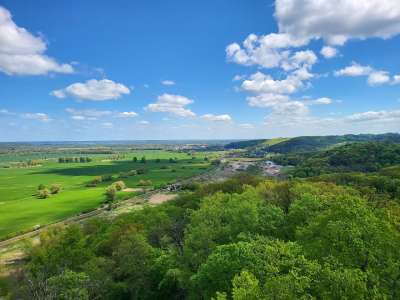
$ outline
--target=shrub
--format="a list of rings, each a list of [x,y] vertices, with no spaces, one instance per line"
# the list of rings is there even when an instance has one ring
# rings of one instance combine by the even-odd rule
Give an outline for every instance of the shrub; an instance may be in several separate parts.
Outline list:
[[[55,194],[59,193],[60,189],[61,191],[61,186],[58,184],[53,184],[52,186],[51,184],[50,190],[51,194]]]
[[[102,182],[102,177],[100,176],[96,176],[98,177],[95,177],[92,181],[87,184],[88,187],[95,187]]]
[[[176,171],[176,169],[171,169],[171,172],[175,173]]]
[[[137,157],[133,157],[133,162],[137,162],[138,158],[137,160]]]
[[[155,161],[156,163],[160,163],[161,161],[158,157]]]
[[[137,174],[142,175],[140,174],[144,174],[148,171],[145,169],[138,169],[137,172]]]
[[[164,165],[159,168],[161,169],[169,169],[167,168],[169,167]]]
[[[130,175],[126,172],[122,172],[119,174],[119,178],[128,178],[129,176]]]
[[[144,155],[141,159],[141,163],[146,163],[146,158]]]
[[[134,176],[138,174],[136,170],[131,170],[126,174],[129,176]]]
[[[152,181],[150,180],[140,180],[138,184],[140,186],[148,186],[152,185]]]
[[[50,194],[48,189],[46,188],[39,190],[38,197],[38,198],[42,199],[46,199],[46,198],[50,197]]]
[[[38,190],[42,190],[45,189],[45,185],[43,184],[39,184],[38,186]]]
[[[102,175],[101,177],[101,181],[104,182],[108,181],[112,181],[113,179],[112,175],[106,174],[107,175]]]
[[[105,193],[108,201],[112,201],[115,200],[116,195],[117,191],[116,187],[113,185],[112,185],[108,187],[107,188]]]
[[[118,191],[122,190],[126,188],[126,186],[124,182],[125,181],[118,181],[113,184],[115,187],[117,191]]]

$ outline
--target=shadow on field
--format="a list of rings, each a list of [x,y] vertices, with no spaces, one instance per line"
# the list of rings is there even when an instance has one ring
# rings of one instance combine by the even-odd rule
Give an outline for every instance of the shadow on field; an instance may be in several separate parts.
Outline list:
[[[145,163],[129,161],[113,161],[108,164],[101,164],[101,163],[94,165],[82,165],[82,166],[75,164],[65,164],[66,168],[54,168],[46,170],[43,170],[31,173],[32,174],[55,174],[69,176],[98,176],[108,174],[115,174],[121,172],[127,172],[131,170],[146,169],[159,169],[163,166],[166,166],[172,168],[177,165],[185,164],[189,162],[189,160],[179,160],[178,163],[170,163],[164,160],[158,163],[154,160],[149,160]]]

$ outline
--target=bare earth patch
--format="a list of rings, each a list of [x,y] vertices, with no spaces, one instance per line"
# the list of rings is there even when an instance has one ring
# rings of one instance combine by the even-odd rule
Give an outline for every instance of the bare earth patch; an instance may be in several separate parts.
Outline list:
[[[141,188],[127,188],[123,189],[123,192],[141,192],[144,190]]]
[[[178,195],[174,194],[166,194],[158,193],[151,196],[148,201],[149,204],[159,204],[173,199]]]

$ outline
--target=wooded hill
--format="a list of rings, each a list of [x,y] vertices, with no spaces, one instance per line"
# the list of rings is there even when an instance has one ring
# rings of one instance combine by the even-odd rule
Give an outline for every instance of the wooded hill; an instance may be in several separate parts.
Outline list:
[[[242,149],[255,150],[252,148],[257,148],[257,150],[263,150],[264,152],[283,153],[316,151],[329,148],[335,146],[345,143],[356,142],[367,142],[371,141],[382,142],[389,142],[400,143],[400,134],[394,133],[389,133],[385,134],[381,134],[375,135],[371,134],[349,135],[316,136],[304,136],[286,139],[281,138],[277,139],[252,140],[236,142],[225,145],[225,149]]]

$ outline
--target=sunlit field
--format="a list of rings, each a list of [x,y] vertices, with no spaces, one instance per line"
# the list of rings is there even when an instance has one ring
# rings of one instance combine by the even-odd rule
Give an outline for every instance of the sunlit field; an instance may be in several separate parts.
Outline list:
[[[105,155],[96,157],[89,163],[58,163],[56,159],[42,161],[39,165],[31,167],[12,167],[0,169],[0,239],[31,229],[35,226],[52,223],[70,216],[96,208],[105,201],[105,188],[117,180],[123,180],[128,188],[137,188],[141,181],[147,181],[151,187],[157,187],[184,178],[190,177],[204,172],[210,168],[210,161],[214,154],[200,153],[193,156],[184,153],[156,150],[144,150],[125,154],[123,159],[117,160],[111,160]],[[61,185],[61,191],[45,199],[38,199],[38,185],[49,187],[54,184]],[[112,175],[113,180],[99,183],[95,188],[85,186],[97,176]],[[121,175],[132,170],[145,170],[145,173],[121,178]],[[120,198],[127,198],[135,194],[120,191]],[[144,155],[146,162],[140,162]],[[132,157],[137,157],[138,161],[134,162]],[[210,157],[207,162],[204,157]]]

